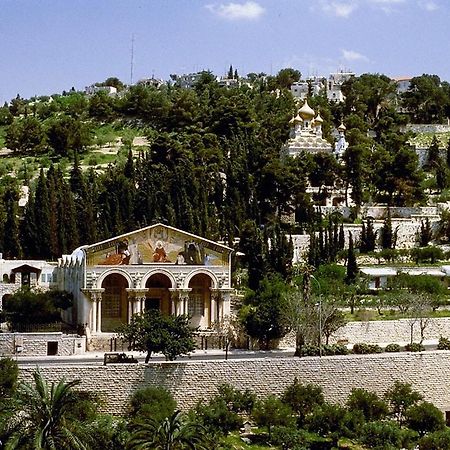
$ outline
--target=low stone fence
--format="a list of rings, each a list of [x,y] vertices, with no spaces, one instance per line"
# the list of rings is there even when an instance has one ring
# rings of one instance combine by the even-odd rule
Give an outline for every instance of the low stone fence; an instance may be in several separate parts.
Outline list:
[[[419,322],[412,319],[398,319],[400,320],[368,321],[350,322],[335,332],[330,339],[330,344],[340,341],[345,341],[351,344],[359,343],[376,344],[382,344],[397,343],[403,345],[410,342],[411,336],[411,325],[413,330],[413,341],[418,342],[421,340]],[[450,338],[450,317],[446,318],[434,318],[429,320],[424,332],[424,340],[428,341],[433,340],[439,340],[440,336]],[[295,347],[295,335],[291,333],[280,341],[280,348],[290,348]]]
[[[421,392],[426,400],[432,402],[443,411],[450,410],[450,351],[428,351],[420,353],[391,353],[368,355],[358,355],[294,358],[274,358],[175,362],[161,362],[146,364],[122,364],[70,366],[40,366],[40,371],[47,380],[56,382],[64,378],[68,381],[77,379],[81,380],[80,389],[94,393],[102,399],[102,407],[105,412],[116,414],[124,414],[127,410],[131,395],[138,389],[149,386],[162,386],[171,392],[181,409],[186,410],[194,406],[197,402],[208,399],[217,393],[218,386],[223,383],[228,383],[241,390],[249,389],[257,394],[259,398],[274,394],[280,394],[297,377],[300,382],[317,384],[323,388],[326,399],[333,402],[343,403],[353,388],[363,388],[382,394],[391,387],[395,381],[411,383],[415,390]],[[34,368],[24,366],[20,371],[20,379],[30,381]]]
[[[50,332],[46,333],[0,333],[0,356],[9,356],[18,354],[26,356],[36,356],[57,355],[66,356],[85,353],[86,349],[86,338],[73,335],[67,335],[60,332]]]

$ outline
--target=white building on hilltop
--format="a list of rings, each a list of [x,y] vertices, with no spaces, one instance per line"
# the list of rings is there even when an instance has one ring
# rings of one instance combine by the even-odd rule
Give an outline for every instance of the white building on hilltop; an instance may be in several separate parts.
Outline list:
[[[319,95],[325,91],[328,101],[339,103],[344,101],[345,97],[342,91],[342,86],[344,82],[354,77],[356,73],[340,71],[342,72],[331,73],[328,78],[324,77],[317,77],[309,78],[304,81],[301,80],[292,84],[291,87],[291,92],[294,97],[302,100],[306,99],[308,95],[315,96]]]

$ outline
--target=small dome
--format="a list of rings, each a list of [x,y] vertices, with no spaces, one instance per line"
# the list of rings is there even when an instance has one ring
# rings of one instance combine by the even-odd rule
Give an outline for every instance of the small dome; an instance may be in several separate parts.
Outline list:
[[[344,124],[342,122],[338,128],[338,131],[342,132],[347,130],[346,129],[346,128]]]
[[[316,126],[320,126],[323,122],[323,120],[319,112],[318,114],[314,120],[314,125]]]
[[[294,123],[299,124],[297,123],[302,123],[303,121],[302,117],[298,114],[297,115],[293,120],[294,120]]]
[[[289,123],[290,125],[294,125],[295,123],[295,117],[294,116],[290,119]]]
[[[315,114],[313,109],[309,106],[307,101],[306,99],[304,105],[300,108],[299,113],[299,114],[303,120],[309,120],[313,119]]]

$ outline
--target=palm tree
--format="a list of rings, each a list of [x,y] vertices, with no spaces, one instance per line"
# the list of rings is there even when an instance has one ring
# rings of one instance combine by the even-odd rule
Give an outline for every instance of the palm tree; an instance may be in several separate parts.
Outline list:
[[[170,417],[166,417],[161,423],[151,419],[146,423],[139,423],[135,424],[129,440],[127,444],[127,450],[182,450],[186,449],[197,450],[207,450],[211,448],[208,442],[205,428],[198,424],[183,421],[181,413],[178,409]]]
[[[33,375],[35,386],[23,382],[18,389],[17,403],[14,407],[15,412],[9,423],[9,428],[12,432],[5,444],[5,450],[21,449],[46,450],[87,450],[85,428],[82,423],[75,417],[74,410],[78,398],[73,388],[79,384],[80,380],[68,382],[62,380],[57,383],[48,384],[43,378],[38,369]]]

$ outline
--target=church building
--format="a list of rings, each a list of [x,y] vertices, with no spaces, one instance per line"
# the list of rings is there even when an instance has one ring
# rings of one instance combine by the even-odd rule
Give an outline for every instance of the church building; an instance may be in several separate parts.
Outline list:
[[[74,293],[74,307],[67,312],[66,320],[75,324],[83,324],[92,335],[113,332],[122,324],[129,323],[132,315],[148,309],[156,309],[165,314],[190,314],[192,326],[207,329],[224,320],[230,313],[231,281],[231,248],[163,224],[157,224],[94,244],[80,247],[70,255],[63,255],[58,262],[58,288]]]

